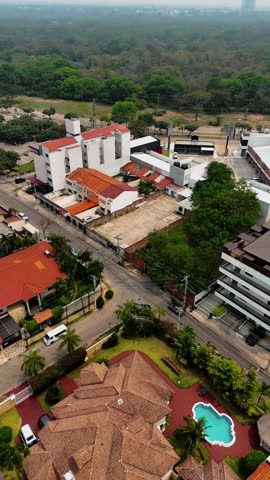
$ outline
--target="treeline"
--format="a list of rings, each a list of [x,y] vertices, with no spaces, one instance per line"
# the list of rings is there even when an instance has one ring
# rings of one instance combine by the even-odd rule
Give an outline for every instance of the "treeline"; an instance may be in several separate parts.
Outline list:
[[[36,120],[30,116],[24,115],[19,118],[14,119],[0,125],[0,142],[17,145],[25,142],[34,140],[38,142],[42,142],[47,140],[51,140],[62,137],[66,134],[64,125],[59,125],[55,122],[49,119]],[[11,163],[9,158],[5,155],[6,163]],[[0,155],[0,161],[4,162],[4,157]]]

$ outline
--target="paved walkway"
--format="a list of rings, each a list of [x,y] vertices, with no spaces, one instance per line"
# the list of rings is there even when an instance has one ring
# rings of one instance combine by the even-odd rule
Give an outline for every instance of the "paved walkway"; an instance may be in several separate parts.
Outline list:
[[[67,395],[70,395],[74,390],[78,388],[78,387],[75,381],[71,379],[66,376],[60,378],[58,383],[59,383],[61,387]]]
[[[173,433],[178,426],[187,425],[183,417],[188,415],[192,416],[192,408],[195,403],[201,401],[212,404],[220,413],[227,413],[223,406],[220,405],[214,397],[210,394],[205,395],[203,398],[198,395],[198,391],[203,387],[198,383],[187,389],[182,389],[176,386],[159,368],[148,356],[140,352],[140,353],[147,362],[174,391],[173,399],[169,406],[172,408],[172,414],[169,426],[165,432],[165,436],[167,437]],[[228,448],[216,446],[212,446],[206,442],[206,445],[212,458],[217,462],[221,462],[227,456],[236,456],[243,457],[251,450],[259,447],[259,441],[256,428],[252,426],[242,426],[236,419],[232,417],[235,423],[236,441],[234,445]],[[131,353],[132,352],[124,352],[111,360],[110,365],[114,364],[122,358]]]

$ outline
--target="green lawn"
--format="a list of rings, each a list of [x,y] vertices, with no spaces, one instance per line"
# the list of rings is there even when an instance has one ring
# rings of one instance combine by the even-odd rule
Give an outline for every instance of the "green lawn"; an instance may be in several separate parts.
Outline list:
[[[242,470],[241,465],[241,459],[238,457],[227,457],[226,456],[225,461],[229,466],[241,480],[245,480],[246,478],[246,476]]]
[[[95,355],[92,360],[95,361],[105,358],[108,360],[112,359],[120,353],[130,350],[136,350],[147,354],[162,371],[177,385],[182,388],[188,388],[198,381],[198,374],[181,366],[183,372],[179,377],[170,367],[166,365],[162,359],[162,355],[166,355],[174,359],[174,352],[172,348],[157,338],[153,337],[142,339],[126,339],[120,336],[119,340],[119,344],[115,347],[111,349],[98,351]]]
[[[44,99],[36,97],[18,96],[16,99],[15,103],[17,107],[29,107],[37,111],[42,111],[50,106],[55,108],[57,113],[61,114],[65,114],[70,112],[75,113],[80,117],[90,118],[90,102],[83,102],[66,100],[50,99]],[[102,115],[111,115],[111,106],[96,104],[96,114],[98,119]]]
[[[21,425],[21,418],[16,408],[15,407],[10,410],[4,414],[0,416],[0,427],[5,426],[10,426],[12,429],[12,437],[11,444],[15,446],[15,440],[19,432]]]
[[[45,398],[47,391],[47,390],[37,396],[38,399],[43,409],[48,413],[52,412],[51,411],[51,406],[47,403]],[[67,396],[59,384],[59,387],[61,391],[60,401],[64,399]]]
[[[29,162],[21,165],[19,167],[19,172],[22,174],[34,172],[35,168],[34,166],[34,162],[33,160]]]

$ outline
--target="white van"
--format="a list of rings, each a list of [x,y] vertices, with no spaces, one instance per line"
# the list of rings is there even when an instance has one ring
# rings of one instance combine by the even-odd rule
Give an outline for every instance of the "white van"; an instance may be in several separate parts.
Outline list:
[[[67,329],[67,327],[63,324],[47,332],[45,336],[43,338],[44,343],[48,346],[53,343],[57,341],[62,335],[66,335]]]

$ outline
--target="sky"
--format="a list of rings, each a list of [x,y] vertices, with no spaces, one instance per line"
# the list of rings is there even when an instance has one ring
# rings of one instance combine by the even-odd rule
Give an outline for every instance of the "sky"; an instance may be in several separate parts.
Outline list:
[[[118,4],[125,5],[148,5],[146,4],[157,5],[161,4],[167,5],[171,4],[179,6],[192,7],[202,6],[207,8],[208,7],[215,7],[219,6],[221,7],[225,6],[230,7],[239,8],[242,0],[102,0],[102,4],[107,5],[114,5]],[[81,4],[95,4],[100,5],[100,0],[0,0],[0,4],[14,3],[15,4],[64,4],[72,4],[76,5]],[[257,8],[269,7],[269,0],[256,0]]]
[[[142,5],[151,4],[155,5],[162,4],[172,4],[180,6],[202,6],[206,7],[219,6],[227,6],[237,8],[239,8],[241,4],[241,0],[168,0],[170,1],[162,0],[103,0],[101,4],[112,5],[119,4],[128,5],[132,4],[137,5]],[[31,3],[42,4],[51,4],[49,3],[57,4],[61,3],[78,4],[100,4],[100,1],[96,0],[0,0],[0,3],[6,3],[27,4]],[[257,8],[269,7],[269,0],[257,0]]]

